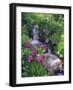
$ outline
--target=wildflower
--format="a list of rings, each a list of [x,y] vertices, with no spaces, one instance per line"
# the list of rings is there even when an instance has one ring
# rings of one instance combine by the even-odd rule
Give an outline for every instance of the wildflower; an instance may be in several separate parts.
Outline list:
[[[44,58],[42,57],[44,56],[37,56],[36,60],[39,62],[42,62]]]
[[[34,56],[38,53],[37,52],[35,49],[31,51],[32,56]]]
[[[31,63],[33,58],[31,55],[29,56],[28,57],[28,62]]]

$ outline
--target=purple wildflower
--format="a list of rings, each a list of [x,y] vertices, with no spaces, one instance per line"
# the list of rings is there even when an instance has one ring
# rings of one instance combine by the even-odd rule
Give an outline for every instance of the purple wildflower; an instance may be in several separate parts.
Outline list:
[[[31,63],[33,58],[31,55],[29,56],[28,57],[28,62]]]
[[[34,56],[38,53],[37,52],[36,50],[32,50],[31,52],[32,56]]]
[[[42,62],[44,58],[42,57],[44,56],[37,56],[36,60],[39,62]]]

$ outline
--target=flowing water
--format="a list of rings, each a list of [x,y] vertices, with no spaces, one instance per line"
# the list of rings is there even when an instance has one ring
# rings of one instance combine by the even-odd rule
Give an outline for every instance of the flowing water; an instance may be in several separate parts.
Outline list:
[[[32,29],[32,37],[33,35],[31,43],[33,45],[39,45],[40,44],[39,39],[38,26],[36,24]]]

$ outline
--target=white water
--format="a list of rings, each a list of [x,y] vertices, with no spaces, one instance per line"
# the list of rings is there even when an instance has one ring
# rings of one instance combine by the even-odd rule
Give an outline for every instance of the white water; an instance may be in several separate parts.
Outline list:
[[[40,44],[39,39],[38,26],[36,24],[32,29],[32,33],[33,35],[31,43],[33,45],[39,45]]]

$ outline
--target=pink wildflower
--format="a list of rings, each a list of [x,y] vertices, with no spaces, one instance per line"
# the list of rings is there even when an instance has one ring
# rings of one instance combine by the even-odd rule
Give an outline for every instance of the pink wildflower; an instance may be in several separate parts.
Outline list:
[[[32,56],[34,56],[38,53],[37,52],[36,50],[32,50],[31,52]]]
[[[42,62],[44,58],[42,57],[44,56],[37,56],[36,60],[39,62]]]
[[[29,56],[28,57],[28,62],[31,63],[33,58],[31,55]]]

